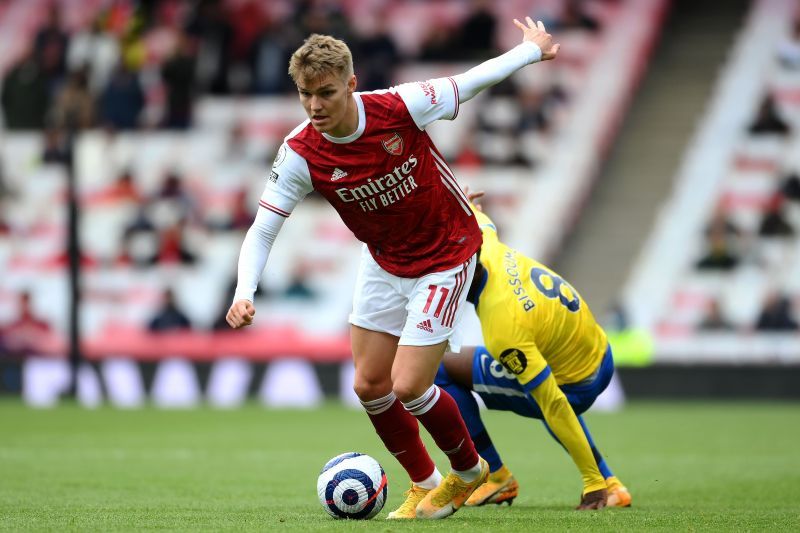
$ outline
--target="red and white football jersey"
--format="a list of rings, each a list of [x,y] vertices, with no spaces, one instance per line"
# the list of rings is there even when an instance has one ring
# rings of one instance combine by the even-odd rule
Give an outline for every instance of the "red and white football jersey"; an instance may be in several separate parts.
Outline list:
[[[376,262],[386,271],[396,276],[414,278],[455,267],[476,253],[481,243],[481,234],[469,205],[452,172],[424,129],[436,119],[454,119],[458,112],[457,86],[449,77],[424,82],[405,84],[388,90],[354,94],[359,114],[359,126],[353,134],[344,138],[335,138],[317,131],[307,120],[287,136],[278,153],[260,202],[262,207],[287,218],[299,201],[313,189],[325,197],[356,237],[367,245]]]

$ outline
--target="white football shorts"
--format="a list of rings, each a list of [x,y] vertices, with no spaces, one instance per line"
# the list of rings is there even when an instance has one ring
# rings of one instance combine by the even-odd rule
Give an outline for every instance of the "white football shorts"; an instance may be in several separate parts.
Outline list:
[[[466,306],[466,297],[475,272],[476,260],[475,255],[462,265],[445,271],[428,274],[419,278],[404,278],[392,275],[381,268],[370,254],[368,248],[364,245],[354,293],[353,310],[349,317],[349,323],[370,330],[388,333],[399,338],[399,345],[422,346],[434,345],[446,341],[450,342],[447,350],[460,353],[462,332],[458,326]]]

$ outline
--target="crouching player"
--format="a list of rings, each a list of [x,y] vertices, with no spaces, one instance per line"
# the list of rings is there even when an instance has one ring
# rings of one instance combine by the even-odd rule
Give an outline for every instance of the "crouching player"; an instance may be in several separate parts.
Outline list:
[[[608,506],[630,506],[631,494],[613,474],[598,450],[581,416],[607,386],[613,373],[612,353],[605,333],[595,320],[587,305],[570,285],[550,269],[499,242],[495,226],[485,214],[475,211],[483,234],[480,258],[468,298],[476,306],[486,347],[466,348],[459,354],[446,354],[436,377],[436,384],[443,388],[456,400],[478,452],[490,465],[490,479],[472,494],[465,505],[472,506],[513,501],[518,492],[518,485],[508,468],[504,465],[481,420],[477,403],[469,390],[475,391],[490,409],[510,411],[525,417],[542,420],[548,431],[569,453],[581,474],[583,486],[579,510],[598,509]]]

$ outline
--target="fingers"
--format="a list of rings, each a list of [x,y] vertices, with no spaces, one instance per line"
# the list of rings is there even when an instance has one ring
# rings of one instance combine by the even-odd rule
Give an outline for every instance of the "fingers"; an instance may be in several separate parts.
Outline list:
[[[238,329],[245,326],[252,325],[255,313],[255,309],[252,303],[246,300],[240,300],[232,304],[226,316],[227,323],[234,329]]]
[[[606,507],[607,497],[607,493],[606,489],[601,489],[592,491],[582,495],[580,504],[575,510],[598,510]]]
[[[520,21],[515,18],[516,19],[513,19],[514,24],[519,28],[524,31],[528,28],[520,22]]]
[[[546,31],[545,27],[542,21],[537,21],[537,23],[536,25],[539,30],[543,32],[547,32]]]
[[[480,190],[482,191],[478,191],[470,192],[467,196],[469,200],[469,201],[474,203],[474,201],[479,199],[485,196],[485,191]]]

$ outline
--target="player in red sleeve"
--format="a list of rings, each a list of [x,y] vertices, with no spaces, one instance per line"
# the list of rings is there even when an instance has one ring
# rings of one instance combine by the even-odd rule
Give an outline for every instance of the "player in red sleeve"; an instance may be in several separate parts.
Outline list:
[[[542,24],[527,18],[525,23],[514,21],[523,34],[523,42],[508,52],[456,76],[400,85],[384,91],[357,93],[351,54],[345,43],[329,36],[311,35],[291,57],[289,69],[308,119],[291,132],[279,149],[260,201],[261,208],[246,236],[240,252],[237,289],[226,319],[233,329],[249,325],[254,319],[253,295],[277,233],[298,202],[314,189],[327,199],[364,246],[350,318],[356,391],[383,443],[409,473],[412,483],[405,502],[388,518],[443,518],[457,511],[488,475],[488,466],[476,452],[453,398],[432,383],[445,349],[460,351],[460,340],[455,334],[474,271],[482,236],[470,207],[452,172],[424,129],[435,120],[456,118],[460,104],[530,63],[554,58],[559,50]],[[449,457],[452,471],[443,479],[422,443],[417,420],[426,428],[439,448]]]

